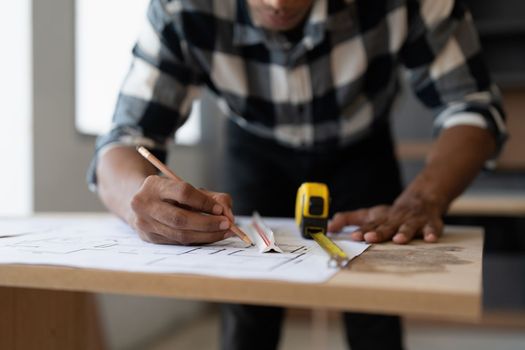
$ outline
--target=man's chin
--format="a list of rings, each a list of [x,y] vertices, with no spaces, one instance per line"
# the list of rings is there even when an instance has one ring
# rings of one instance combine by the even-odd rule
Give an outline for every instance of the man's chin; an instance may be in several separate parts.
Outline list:
[[[260,25],[266,29],[273,31],[286,31],[294,29],[301,21],[301,16],[295,16],[291,18],[283,18],[268,16],[261,18]]]

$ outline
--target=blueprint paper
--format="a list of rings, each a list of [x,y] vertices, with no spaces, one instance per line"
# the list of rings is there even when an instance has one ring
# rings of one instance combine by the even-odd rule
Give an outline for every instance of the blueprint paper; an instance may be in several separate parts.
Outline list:
[[[29,264],[52,265],[120,271],[160,273],[183,273],[232,278],[278,280],[311,283],[326,281],[338,271],[327,266],[328,256],[313,240],[306,240],[301,237],[293,219],[264,219],[267,225],[274,231],[277,244],[283,249],[284,253],[267,253],[261,254],[255,246],[248,246],[235,236],[209,245],[197,246],[159,245],[142,241],[134,231],[118,219],[110,216],[94,217],[70,217],[64,218],[52,218],[0,219],[0,251],[0,264]],[[348,241],[338,241],[339,246],[352,258],[362,253],[370,245]],[[242,227],[249,223],[250,217],[237,218],[237,222]]]

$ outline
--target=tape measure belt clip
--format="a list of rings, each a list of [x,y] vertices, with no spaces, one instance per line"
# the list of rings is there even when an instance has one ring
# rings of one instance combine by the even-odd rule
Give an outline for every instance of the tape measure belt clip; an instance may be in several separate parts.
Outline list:
[[[313,216],[322,216],[324,211],[325,202],[324,198],[323,198],[319,196],[311,196],[309,202],[309,206],[308,210],[310,215]]]

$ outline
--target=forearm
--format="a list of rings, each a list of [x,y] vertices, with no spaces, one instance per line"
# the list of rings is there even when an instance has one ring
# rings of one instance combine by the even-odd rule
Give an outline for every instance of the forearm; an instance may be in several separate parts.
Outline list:
[[[487,130],[471,126],[457,126],[443,130],[431,150],[424,168],[401,195],[395,203],[403,203],[409,201],[420,200],[428,204],[435,205],[441,214],[446,213],[449,205],[457,196],[461,194],[468,185],[479,172],[486,160],[495,152],[496,144],[493,135]]]
[[[328,229],[333,232],[339,232],[345,225],[357,225],[361,227],[351,235],[354,240],[364,240],[370,243],[377,243],[392,239],[395,243],[404,244],[409,242],[417,235],[422,235],[426,242],[436,242],[443,231],[443,222],[442,217],[446,212],[450,203],[461,193],[477,174],[487,159],[495,152],[496,146],[495,138],[490,131],[475,126],[456,126],[443,130],[428,156],[426,165],[420,173],[399,197],[392,206],[382,205],[348,212],[336,213]]]
[[[108,209],[129,223],[130,218],[132,213],[130,205],[132,197],[139,189],[146,178],[157,173],[156,169],[133,148],[125,146],[118,146],[107,151],[99,158],[97,169],[98,191],[99,196]]]

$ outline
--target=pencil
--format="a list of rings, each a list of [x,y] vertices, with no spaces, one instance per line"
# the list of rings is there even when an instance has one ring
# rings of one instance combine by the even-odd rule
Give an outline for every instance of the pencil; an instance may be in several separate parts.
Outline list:
[[[138,146],[137,150],[140,154],[160,171],[173,180],[180,182],[184,181],[156,157],[143,146]],[[252,245],[254,244],[246,233],[245,233],[238,227],[232,223],[230,229],[246,243]]]

